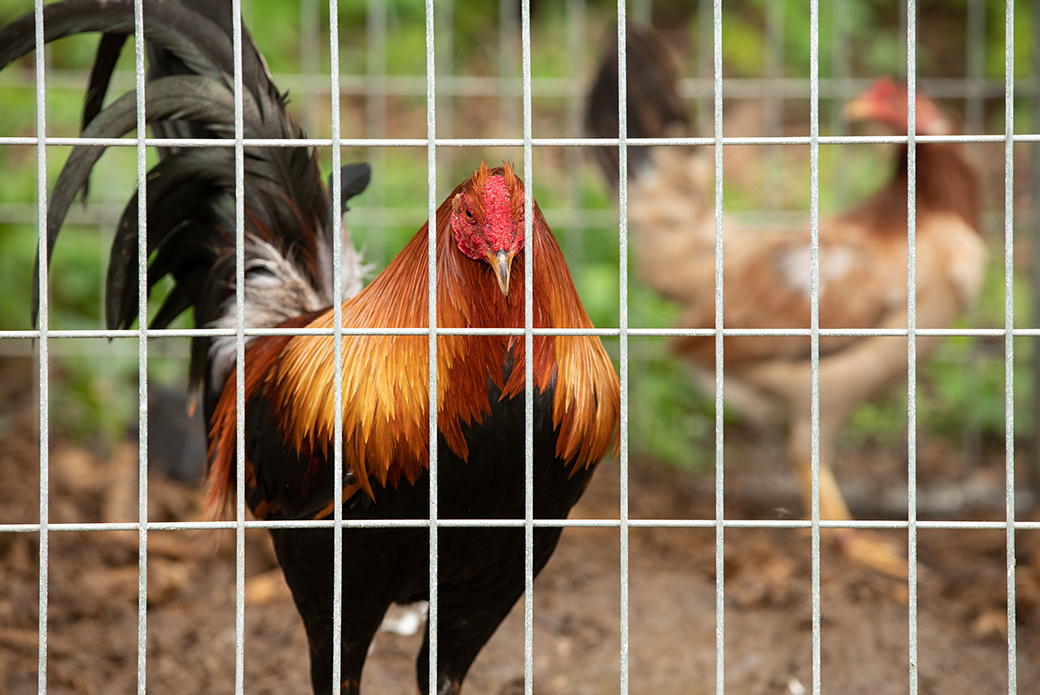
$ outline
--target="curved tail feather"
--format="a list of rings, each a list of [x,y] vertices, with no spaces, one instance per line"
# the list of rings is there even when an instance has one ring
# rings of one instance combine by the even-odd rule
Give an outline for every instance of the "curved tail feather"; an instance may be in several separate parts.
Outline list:
[[[340,221],[350,199],[364,190],[371,175],[367,163],[352,164],[342,168],[340,212],[333,211],[314,149],[307,147],[246,147],[244,160],[245,312],[248,327],[268,327],[333,304],[332,253],[334,234],[343,234],[341,262],[342,298],[360,291],[364,268]],[[174,286],[152,319],[152,328],[163,328],[190,307],[197,327],[234,327],[236,311],[235,262],[235,148],[216,146],[169,148],[148,174],[146,208],[149,291],[163,277],[172,276]],[[146,122],[160,136],[224,139],[234,137],[234,56],[230,5],[199,0],[143,0],[143,20],[151,65],[145,86]],[[132,0],[66,0],[45,6],[45,39],[49,42],[77,33],[98,32],[102,34],[85,101],[82,136],[116,138],[134,131],[137,125],[136,96],[130,92],[103,106],[113,70],[123,45],[134,29],[134,6]],[[247,32],[243,31],[243,137],[266,139],[301,139],[304,133],[285,111],[285,97],[275,86],[263,58]],[[135,192],[124,211],[113,240],[107,281],[106,318],[109,328],[130,327],[138,315],[138,198]],[[75,146],[49,197],[48,258],[76,193],[86,191],[90,173],[105,147]],[[191,375],[193,384],[203,386],[207,405],[214,402],[234,364],[234,337],[193,338]],[[24,16],[0,30],[0,69],[35,48],[33,15]],[[38,279],[34,279],[33,321],[38,311]]]

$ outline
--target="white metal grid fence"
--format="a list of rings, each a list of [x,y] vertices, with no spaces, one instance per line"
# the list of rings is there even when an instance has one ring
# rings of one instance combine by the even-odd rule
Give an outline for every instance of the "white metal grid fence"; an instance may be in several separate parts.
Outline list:
[[[147,246],[141,234],[138,249],[139,330],[50,330],[47,293],[41,292],[38,330],[0,331],[0,338],[38,340],[40,443],[40,523],[0,524],[0,533],[39,533],[39,693],[47,692],[49,533],[119,529],[139,533],[137,688],[146,692],[147,556],[149,531],[234,528],[236,540],[236,693],[244,690],[245,532],[246,528],[379,526],[428,527],[431,535],[429,629],[437,635],[437,536],[440,527],[486,525],[523,527],[526,535],[525,648],[525,693],[533,693],[533,528],[548,526],[617,527],[621,543],[621,693],[628,693],[628,531],[634,527],[714,528],[716,541],[716,691],[724,693],[724,548],[726,527],[810,528],[812,536],[812,692],[821,693],[820,529],[828,528],[906,529],[909,542],[909,692],[917,693],[917,534],[920,529],[1006,529],[1008,693],[1016,693],[1015,529],[1040,529],[1040,523],[1015,519],[1014,402],[1014,337],[1040,337],[1040,328],[1015,328],[1013,313],[1014,143],[1040,142],[1040,135],[1014,132],[1014,3],[1007,2],[1005,16],[1005,82],[999,90],[983,79],[979,53],[968,55],[969,80],[928,83],[932,95],[965,97],[971,136],[916,136],[913,94],[917,88],[915,51],[907,51],[908,137],[820,136],[820,97],[849,96],[864,84],[846,77],[848,58],[839,34],[832,47],[839,77],[827,81],[819,76],[819,2],[811,1],[810,136],[777,136],[777,106],[783,99],[804,95],[806,81],[779,79],[781,59],[771,39],[767,80],[722,80],[722,0],[701,1],[702,46],[701,77],[683,83],[685,94],[712,96],[713,137],[629,139],[626,134],[625,1],[617,3],[620,138],[595,140],[579,137],[582,56],[579,48],[569,55],[573,79],[543,86],[568,97],[568,137],[534,138],[532,123],[531,4],[523,1],[519,27],[510,26],[507,0],[501,0],[503,38],[515,30],[521,34],[522,138],[438,138],[438,114],[450,124],[450,109],[438,109],[438,98],[485,93],[513,100],[515,61],[505,49],[500,57],[500,78],[440,77],[436,59],[446,4],[425,0],[427,138],[386,138],[381,131],[387,108],[384,98],[368,100],[366,138],[344,138],[340,131],[340,95],[419,93],[414,80],[385,78],[386,6],[377,0],[369,0],[370,75],[340,76],[338,51],[332,50],[328,88],[316,81],[313,42],[304,40],[302,92],[331,95],[332,137],[285,141],[246,139],[243,134],[241,25],[235,24],[235,138],[228,141],[147,138],[144,113],[144,45],[141,0],[136,0],[135,77],[138,134],[135,140],[47,137],[46,108],[37,108],[36,137],[0,137],[0,145],[35,145],[37,154],[37,202],[41,286],[46,288],[47,148],[78,144],[136,147],[140,229],[146,227],[146,149],[153,146],[234,147],[236,164],[237,287],[244,286],[244,147],[251,146],[331,147],[333,209],[339,209],[341,147],[365,147],[377,159],[385,147],[427,148],[429,242],[429,329],[401,330],[393,334],[428,334],[430,370],[430,519],[369,522],[342,519],[342,419],[337,417],[335,437],[336,502],[333,521],[247,521],[244,500],[244,376],[237,372],[237,508],[234,522],[156,522],[148,520],[148,366],[150,337],[236,336],[238,364],[243,363],[247,335],[334,335],[337,413],[342,409],[342,335],[382,333],[386,330],[344,329],[338,304],[332,331],[249,328],[244,323],[244,295],[238,291],[236,329],[147,329]],[[528,482],[533,472],[533,336],[538,335],[594,335],[618,337],[621,384],[620,506],[616,520],[549,520],[533,518],[533,491],[528,483],[525,520],[445,520],[437,515],[437,336],[464,333],[524,335],[526,354],[526,462]],[[525,264],[525,327],[523,331],[438,329],[436,319],[435,216],[440,190],[449,185],[439,175],[437,148],[523,147],[526,238],[530,244],[534,147],[566,147],[570,164],[579,161],[582,146],[618,146],[621,173],[619,181],[620,312],[618,329],[546,330],[532,328],[532,264]],[[915,274],[914,144],[920,142],[1004,143],[1005,152],[1004,273],[1005,325],[1003,329],[916,329]],[[908,244],[908,330],[826,330],[819,327],[819,233],[820,144],[909,143]],[[139,379],[139,520],[135,523],[49,523],[49,358],[53,342],[77,338],[137,338]],[[918,521],[916,511],[916,343],[918,336],[1003,336],[1005,355],[1005,518],[1004,522]],[[813,419],[811,519],[775,521],[726,519],[723,501],[723,337],[727,335],[804,336],[811,338]],[[838,335],[907,337],[908,345],[908,507],[906,520],[826,521],[819,517],[819,339]],[[722,218],[723,145],[810,146],[812,253],[810,328],[802,330],[743,330],[723,328]],[[714,145],[716,244],[715,330],[631,328],[628,315],[627,148],[651,145]],[[694,520],[628,518],[629,337],[713,336],[716,345],[715,518]],[[759,137],[724,137],[722,108],[725,95],[764,95],[769,132]],[[1004,135],[979,135],[983,97],[1005,96]],[[334,633],[338,641],[342,610],[341,581],[342,535],[335,533]],[[582,0],[568,0],[568,37],[582,34],[585,9]],[[36,104],[46,104],[46,52],[36,50]],[[905,17],[906,45],[916,44],[916,3],[908,2]],[[318,0],[302,0],[305,30],[313,37]],[[982,2],[969,1],[969,30],[979,39]],[[334,236],[334,296],[341,286],[340,237]],[[430,691],[436,691],[437,640],[430,644]],[[36,42],[43,47],[43,0],[36,0]],[[649,2],[637,3],[632,15],[645,19],[650,16]],[[338,46],[338,24],[330,22],[330,46]],[[782,12],[768,14],[772,30],[783,23]],[[334,682],[339,682],[339,646],[334,649]],[[338,16],[337,0],[329,0],[330,17]],[[317,107],[305,98],[305,119]],[[241,0],[232,0],[236,17],[242,13]],[[570,214],[569,223],[581,227],[580,215]],[[835,118],[831,129],[841,131],[845,124]],[[572,212],[578,193],[571,191]]]

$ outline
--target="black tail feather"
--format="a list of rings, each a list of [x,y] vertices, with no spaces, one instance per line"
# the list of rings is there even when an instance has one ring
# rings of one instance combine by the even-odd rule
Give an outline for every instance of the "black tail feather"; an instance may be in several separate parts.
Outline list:
[[[233,52],[230,43],[219,27],[210,21],[175,4],[156,0],[144,0],[144,24],[146,39],[159,43],[178,56],[196,74],[222,80],[228,74],[222,66],[233,66]],[[126,0],[66,0],[44,6],[45,43],[80,33],[133,34],[135,25],[134,4]],[[0,71],[13,61],[35,50],[35,18],[31,13],[16,20],[0,31]]]
[[[257,101],[262,117],[266,117],[265,109],[281,112],[286,105],[286,96],[277,89],[264,59],[244,24],[241,28],[242,54],[242,80]],[[166,0],[176,2],[214,23],[233,44],[233,21],[231,4],[202,0]],[[177,54],[158,44],[150,44],[148,48],[150,78],[180,74],[191,74],[192,70]],[[170,138],[202,138],[213,137],[204,124],[194,122],[166,121],[151,124],[157,137]],[[229,75],[234,73],[234,64],[220,66]],[[169,148],[160,148],[161,157],[169,154]]]
[[[104,33],[100,40],[91,74],[83,112],[81,131],[85,129],[101,111],[114,69],[129,34],[124,33]]]
[[[166,0],[166,29],[172,31],[195,22],[202,22],[201,31],[186,31],[183,37],[188,43],[179,47],[164,41],[162,28],[151,26],[154,21],[163,21],[153,7],[154,0],[145,2],[146,33],[148,37],[149,79],[177,75],[200,74],[197,56],[192,60],[191,52],[200,50],[202,41],[212,41],[214,30],[220,31],[229,43],[233,40],[232,9],[230,5],[208,0]],[[84,107],[82,127],[86,128],[101,110],[115,66],[125,43],[133,31],[133,5],[129,3],[129,31],[103,31],[91,75]],[[248,31],[242,27],[243,83],[259,103],[273,102],[280,108],[284,107],[286,97],[277,90],[264,59]],[[62,12],[45,11],[48,43],[62,36],[50,34],[50,24],[65,16],[68,27],[56,30],[63,35],[100,30],[82,15],[97,12],[96,0],[76,0]],[[234,72],[233,53],[217,52],[211,55],[212,65],[229,76]],[[114,28],[127,23],[126,7],[116,7],[117,20],[107,16],[95,17],[95,21],[111,22]],[[179,132],[182,137],[211,137],[202,125],[194,124],[187,132]],[[159,137],[176,137],[163,124],[155,123]],[[17,22],[11,25],[12,35],[20,31]],[[31,51],[32,45],[21,49],[12,44],[12,50]],[[4,52],[0,50],[0,70],[4,65]],[[124,0],[116,0],[115,4],[127,5]],[[188,21],[174,21],[186,17]]]
[[[688,113],[677,91],[678,61],[661,36],[651,27],[628,29],[626,46],[627,96],[627,138],[663,137],[678,125],[685,133],[690,126]],[[586,128],[590,136],[602,138],[617,138],[619,134],[618,83],[619,79],[616,31],[610,42],[588,97]],[[593,147],[597,161],[609,182],[616,187],[619,179],[619,155],[616,147]],[[649,147],[630,147],[628,153],[630,175],[637,172],[649,155]]]
[[[233,123],[234,105],[229,93],[211,80],[192,76],[165,78],[148,84],[146,88],[146,118],[157,119],[173,115],[203,120],[213,123]],[[82,145],[74,147],[54,187],[48,206],[48,259],[68,211],[76,195],[84,186],[92,169],[106,148],[101,146]],[[118,138],[136,129],[136,94],[128,93],[103,110],[82,133],[84,137]],[[34,264],[32,318],[35,325],[38,313],[38,264]]]
[[[235,149],[223,146],[206,148],[178,148],[167,151],[148,175],[146,208],[147,234],[145,245],[150,261],[146,282],[149,291],[163,277],[172,276],[175,285],[153,318],[153,327],[164,327],[191,306],[196,326],[204,326],[226,313],[229,299],[235,297]],[[232,16],[230,3],[211,0],[143,0],[143,21],[151,65],[146,85],[146,121],[157,135],[175,134],[206,138],[228,138],[234,135]],[[322,284],[333,234],[340,229],[320,173],[316,151],[307,147],[246,147],[245,152],[245,237],[268,261],[272,254],[280,255],[281,271],[290,282],[310,284],[318,298],[328,295]],[[83,137],[117,138],[136,130],[136,96],[130,92],[103,106],[114,68],[126,40],[134,31],[134,3],[130,0],[66,0],[44,6],[45,38],[48,42],[77,33],[97,32],[102,34],[85,101]],[[242,73],[244,137],[299,140],[304,134],[285,112],[285,100],[274,84],[263,57],[243,27]],[[135,193],[124,212],[112,246],[107,283],[106,318],[109,327],[129,327],[138,317],[139,252],[138,199]],[[73,149],[51,193],[48,214],[48,258],[72,201],[87,185],[91,171],[105,147],[79,145]],[[29,14],[0,29],[0,68],[35,49],[35,18]],[[366,187],[371,173],[367,164],[344,166],[341,189],[343,206]],[[210,338],[193,340],[191,375],[195,384],[209,380]],[[34,274],[33,322],[38,314],[38,278]]]
[[[371,175],[371,168],[366,162],[348,164],[341,167],[340,189],[341,193],[341,213],[345,213],[349,208],[347,204],[349,200],[363,192],[370,183]],[[333,182],[330,174],[328,186],[332,188]]]
[[[169,158],[160,162],[149,174],[147,209],[147,252],[149,256],[155,255],[148,269],[148,290],[166,274],[172,274],[177,284],[196,262],[208,268],[216,258],[214,238],[222,229],[234,229],[233,208],[230,218],[220,215],[214,203],[225,194],[227,183],[233,185],[234,159],[224,152],[199,150],[197,158],[209,160],[205,165],[186,166],[179,158]],[[106,294],[106,317],[109,328],[129,328],[138,316],[138,200],[136,193],[126,207],[116,232],[110,257]],[[170,323],[157,316],[151,321],[154,328],[164,328]],[[234,246],[233,238],[223,244]]]

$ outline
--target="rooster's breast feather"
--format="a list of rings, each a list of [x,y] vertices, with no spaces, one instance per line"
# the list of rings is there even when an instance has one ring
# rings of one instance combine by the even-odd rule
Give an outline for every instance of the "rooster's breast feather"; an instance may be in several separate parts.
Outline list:
[[[342,339],[342,371],[344,500],[360,488],[372,496],[372,482],[395,487],[402,478],[414,483],[429,465],[429,338],[425,335],[345,335]],[[334,385],[334,344],[332,335],[259,338],[246,358],[247,421],[252,419],[248,409],[261,400],[280,432],[282,448],[305,469],[308,462],[331,460],[335,428]],[[612,442],[619,411],[619,381],[600,340],[594,336],[534,336],[534,387],[543,394],[552,393],[552,425],[557,434],[556,457],[576,469],[595,464]],[[441,335],[437,340],[437,378],[438,428],[452,452],[465,462],[469,449],[462,429],[490,415],[492,389],[503,399],[524,395],[524,341],[518,336]],[[518,279],[503,299],[489,267],[461,257],[448,224],[451,196],[437,214],[438,314],[440,328],[523,328],[523,256],[513,262]],[[428,327],[427,234],[425,225],[386,269],[364,291],[342,305],[343,329],[424,329]],[[532,243],[535,256],[534,325],[539,328],[592,328],[552,234],[536,206]],[[214,415],[211,503],[226,499],[234,476],[232,463],[235,437],[235,379],[232,375]],[[331,329],[335,315],[329,308],[305,327]],[[327,505],[308,504],[308,512],[327,514]],[[247,453],[247,487],[253,464]]]

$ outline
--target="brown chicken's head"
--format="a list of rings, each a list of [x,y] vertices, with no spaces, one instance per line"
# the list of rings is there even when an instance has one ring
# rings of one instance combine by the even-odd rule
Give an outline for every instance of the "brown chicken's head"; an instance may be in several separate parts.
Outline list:
[[[857,98],[846,105],[845,114],[851,121],[869,121],[881,123],[889,127],[898,134],[907,134],[908,101],[906,88],[886,76],[876,80],[869,89]],[[944,117],[935,102],[918,92],[915,101],[915,129],[918,134],[927,135],[948,135],[951,131],[949,123]]]
[[[450,223],[456,244],[467,258],[488,263],[494,271],[502,294],[508,294],[511,264],[514,257],[524,249],[524,183],[514,174],[511,164],[489,170],[484,162],[469,180],[460,186],[452,200]]]

